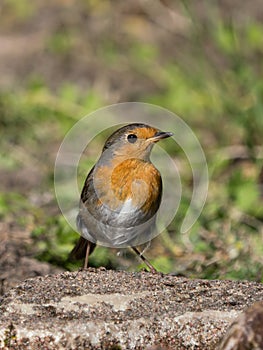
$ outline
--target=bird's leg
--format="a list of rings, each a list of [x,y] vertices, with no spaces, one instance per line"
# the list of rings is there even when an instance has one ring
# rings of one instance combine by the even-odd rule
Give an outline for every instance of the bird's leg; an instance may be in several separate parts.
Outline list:
[[[142,260],[149,268],[152,273],[157,273],[157,271],[153,266],[136,247],[132,247],[132,248],[134,251]]]
[[[145,246],[143,249],[140,253],[140,255],[143,255],[150,246],[151,245],[151,241],[149,241]]]
[[[88,240],[87,245],[85,259],[84,266],[84,270],[88,268],[88,262],[90,250],[91,244]]]

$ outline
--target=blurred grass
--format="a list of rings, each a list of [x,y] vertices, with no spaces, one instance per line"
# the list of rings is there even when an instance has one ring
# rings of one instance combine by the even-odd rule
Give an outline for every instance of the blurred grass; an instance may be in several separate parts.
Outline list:
[[[192,1],[182,1],[176,10],[187,22],[186,30],[177,32],[171,25],[171,31],[161,28],[156,18],[149,18],[146,10],[131,4],[126,6],[118,2],[115,6],[109,1],[83,1],[56,3],[56,8],[61,17],[53,23],[44,40],[44,52],[48,59],[55,60],[60,68],[50,82],[42,71],[31,73],[17,86],[2,87],[0,94],[0,167],[8,174],[18,173],[25,165],[41,174],[39,183],[35,182],[29,192],[10,184],[1,189],[3,193],[0,198],[0,215],[2,220],[14,220],[22,214],[25,222],[24,229],[28,227],[27,220],[34,223],[30,226],[35,254],[39,259],[71,269],[76,267],[67,257],[78,235],[74,233],[57,210],[53,190],[53,162],[59,145],[67,131],[83,116],[101,106],[125,100],[149,102],[169,109],[183,118],[199,137],[207,157],[210,177],[209,195],[202,215],[190,231],[181,235],[179,230],[191,196],[191,175],[184,165],[183,152],[169,148],[169,152],[182,163],[183,198],[178,212],[168,231],[156,239],[147,253],[156,267],[165,272],[177,272],[191,277],[247,279],[263,282],[263,212],[257,179],[262,164],[263,106],[263,24],[254,14],[238,16],[214,3],[203,1],[207,11],[203,15]],[[21,27],[32,24],[32,18],[41,10],[41,6],[27,1],[5,0],[2,10],[12,22]],[[115,268],[128,267],[132,262],[124,262],[129,258],[133,261],[132,269],[137,266],[132,255],[118,260],[116,252],[100,247],[91,257],[91,263],[95,266],[104,265]],[[86,67],[88,61],[90,65],[90,72],[87,76],[88,85],[83,89],[82,74],[77,72],[74,79],[67,72],[76,65]],[[119,19],[119,27],[111,26],[111,33],[107,27],[107,18]],[[90,167],[96,156],[93,151],[84,163]],[[44,199],[46,193],[51,193],[53,199],[47,203]],[[81,21],[85,16],[89,19],[90,27]],[[104,141],[100,140],[97,145],[98,154]],[[6,19],[3,25],[7,31],[10,25]],[[80,169],[80,175],[85,176],[85,169]],[[86,30],[94,27],[93,33]],[[71,7],[75,7],[71,18]]]

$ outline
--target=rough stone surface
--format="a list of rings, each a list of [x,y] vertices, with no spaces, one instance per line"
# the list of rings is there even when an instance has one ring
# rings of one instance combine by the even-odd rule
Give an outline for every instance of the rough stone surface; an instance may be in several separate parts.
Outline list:
[[[7,349],[162,349],[214,349],[230,324],[234,321],[241,311],[255,302],[263,299],[263,285],[251,282],[194,280],[169,275],[153,274],[146,272],[131,273],[119,271],[109,271],[91,268],[85,271],[60,273],[61,274],[30,279],[12,289],[2,297],[0,309],[0,349]]]
[[[254,304],[238,317],[236,321],[234,321],[221,343],[219,350],[259,350],[263,349],[263,302],[258,302]]]

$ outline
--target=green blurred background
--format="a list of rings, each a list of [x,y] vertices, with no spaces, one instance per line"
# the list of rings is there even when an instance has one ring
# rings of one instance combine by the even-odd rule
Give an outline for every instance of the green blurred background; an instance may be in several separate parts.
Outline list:
[[[178,213],[166,232],[154,240],[146,254],[157,269],[190,277],[245,279],[263,282],[263,212],[259,178],[263,160],[263,9],[261,1],[244,2],[231,0],[218,1],[132,0],[55,0],[51,1],[29,0],[2,0],[0,4],[0,126],[0,239],[4,250],[12,244],[24,255],[67,269],[77,269],[81,264],[68,261],[68,254],[79,236],[68,225],[58,209],[53,187],[53,173],[55,157],[65,133],[82,117],[102,106],[125,101],[140,101],[160,105],[176,113],[191,127],[200,140],[208,161],[210,184],[206,205],[198,221],[188,233],[180,234],[179,230],[191,197],[192,179],[181,150],[169,148],[169,152],[178,162],[183,183],[183,197]],[[119,254],[117,250],[100,247],[90,257],[91,265],[132,271],[143,267],[130,251]],[[88,166],[93,165],[104,142],[102,137],[95,148],[88,150]]]

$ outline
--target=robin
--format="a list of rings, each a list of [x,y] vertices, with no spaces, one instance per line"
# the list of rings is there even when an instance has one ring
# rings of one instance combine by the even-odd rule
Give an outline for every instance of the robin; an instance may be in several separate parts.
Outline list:
[[[161,202],[162,192],[162,179],[160,173],[150,161],[150,153],[155,143],[174,134],[170,132],[163,132],[146,124],[135,123],[124,126],[113,133],[106,141],[99,159],[89,173],[85,181],[79,204],[79,213],[77,217],[77,226],[81,236],[71,253],[72,258],[79,259],[85,258],[84,268],[88,268],[88,258],[98,244],[118,248],[124,248],[131,247],[134,251],[154,273],[156,270],[137,248],[137,246],[150,241],[154,234],[156,216]]]

